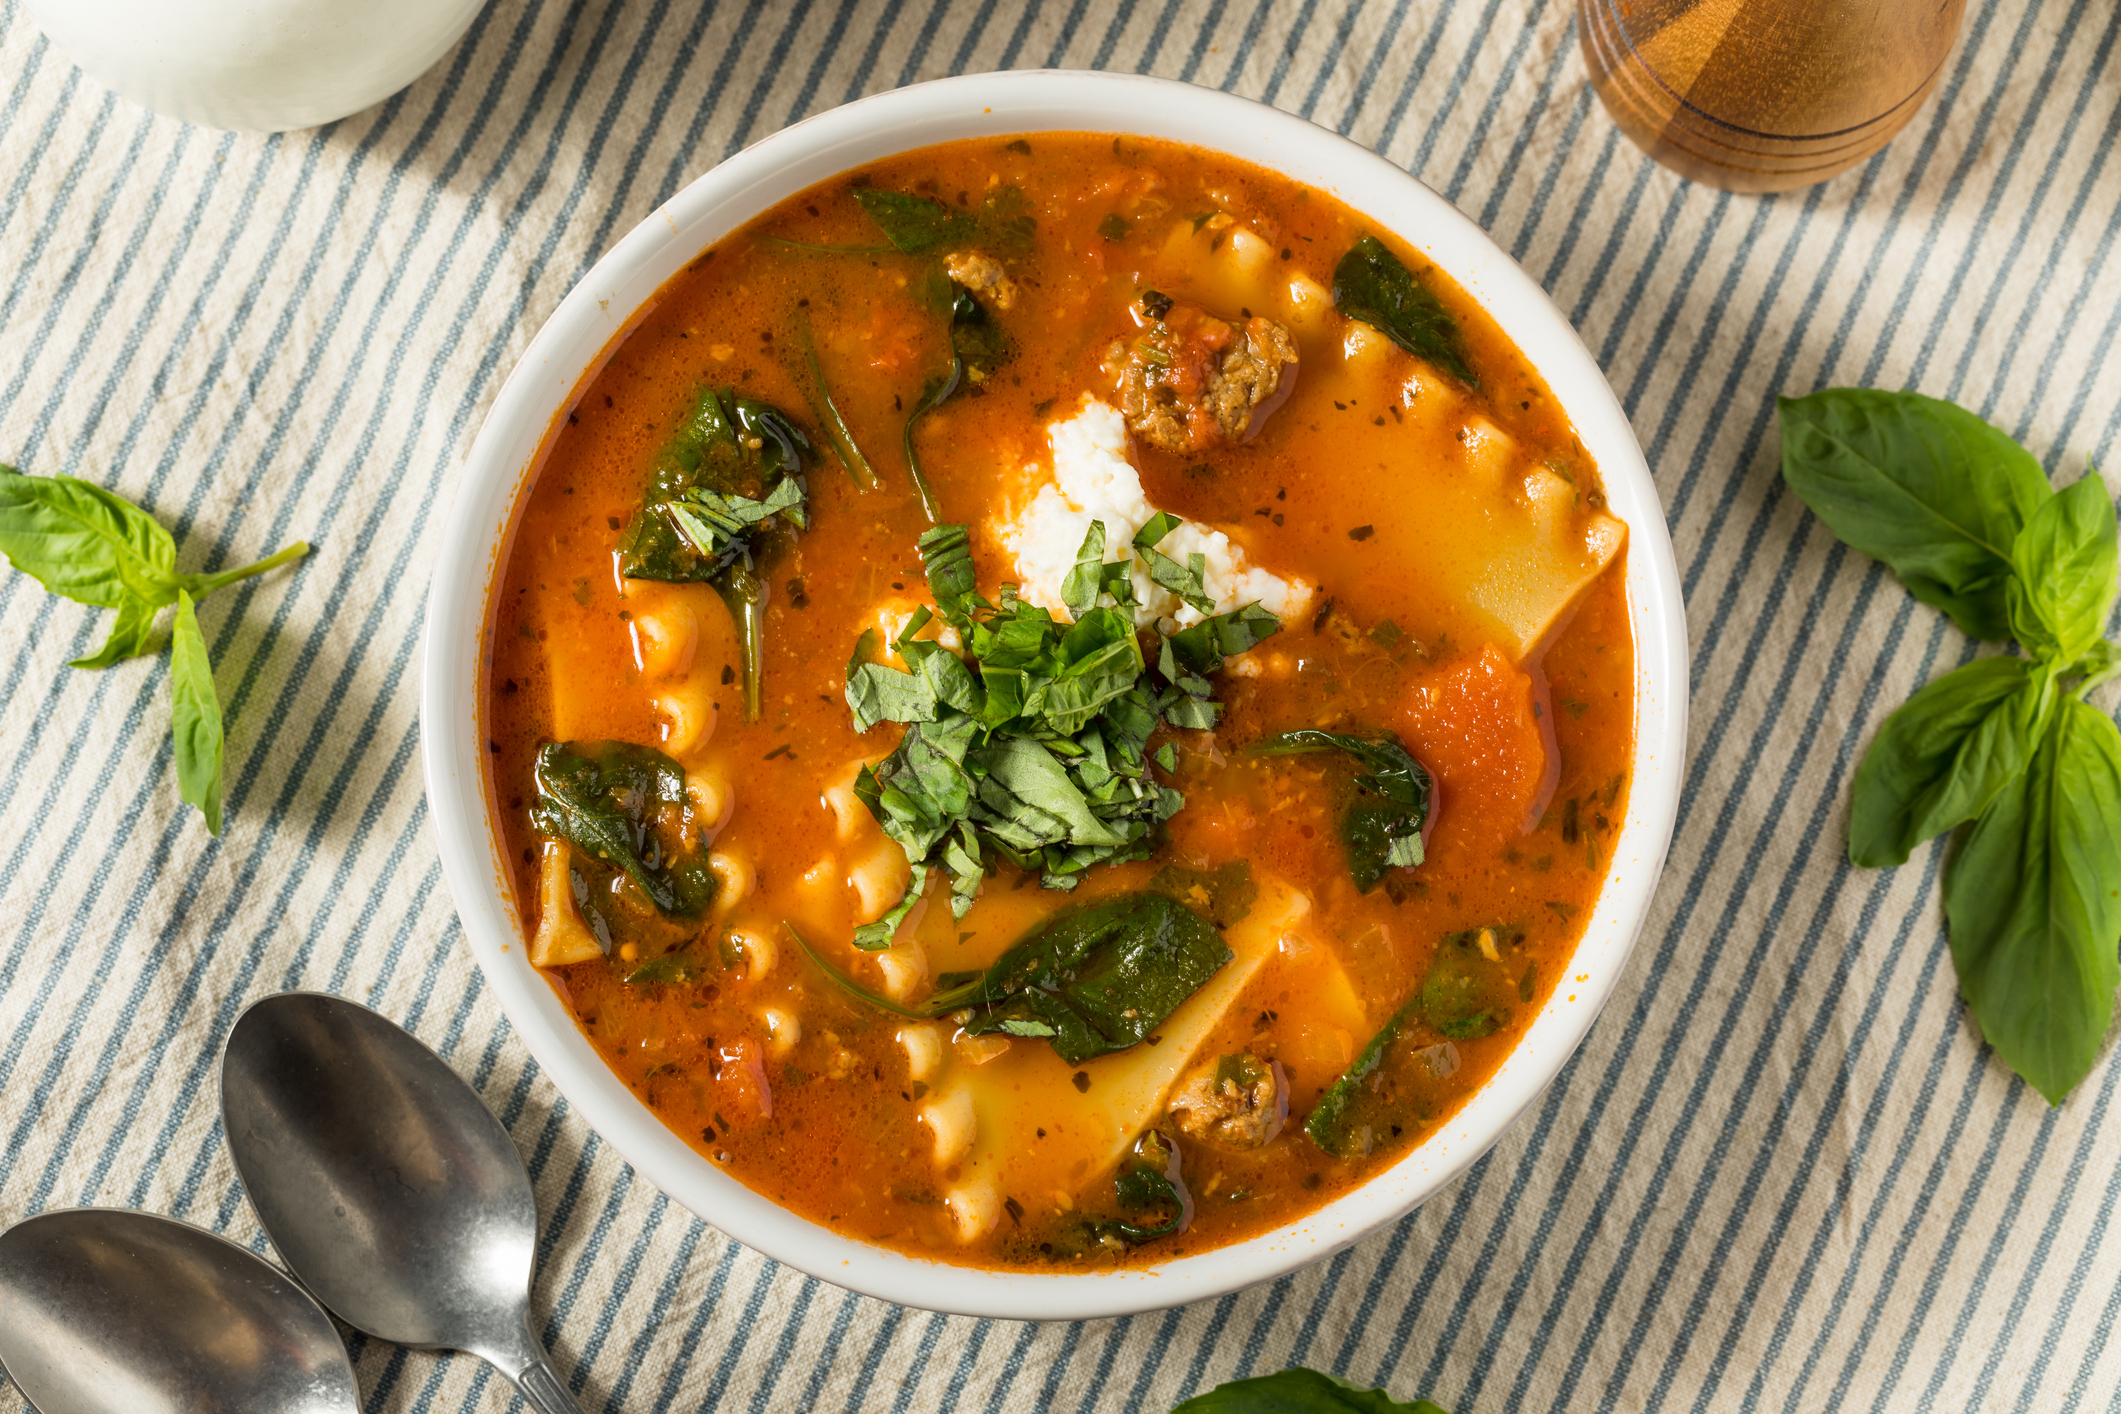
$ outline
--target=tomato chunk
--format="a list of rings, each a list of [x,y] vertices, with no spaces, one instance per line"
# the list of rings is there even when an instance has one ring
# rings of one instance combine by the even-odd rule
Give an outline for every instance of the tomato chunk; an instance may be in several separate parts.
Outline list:
[[[1442,789],[1438,823],[1506,836],[1530,828],[1552,789],[1557,762],[1537,700],[1533,677],[1515,666],[1491,643],[1478,654],[1416,679],[1401,717],[1400,732],[1410,751],[1435,775]]]

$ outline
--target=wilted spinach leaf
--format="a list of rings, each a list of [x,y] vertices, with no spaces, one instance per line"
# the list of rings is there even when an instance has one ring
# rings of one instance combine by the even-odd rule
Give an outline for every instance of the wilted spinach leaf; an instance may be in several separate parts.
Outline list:
[[[1425,1398],[1402,1404],[1381,1389],[1367,1389],[1308,1368],[1293,1367],[1270,1374],[1226,1383],[1176,1405],[1171,1414],[1448,1414],[1444,1409]]]
[[[874,490],[880,483],[877,473],[858,444],[834,398],[817,356],[807,312],[797,320],[803,358],[814,392],[811,402],[813,414],[825,429],[837,456],[860,491]]]
[[[952,282],[949,331],[952,363],[944,373],[931,377],[907,417],[903,433],[903,451],[927,518],[933,523],[940,521],[939,507],[921,469],[914,441],[914,428],[920,420],[964,388],[979,389],[1013,351],[1007,334],[969,290]]]
[[[701,391],[675,434],[659,449],[645,499],[625,530],[621,545],[621,570],[628,577],[673,582],[706,582],[716,589],[737,624],[747,719],[756,720],[761,711],[765,566],[778,555],[786,537],[776,527],[799,529],[808,524],[804,466],[814,454],[806,435],[783,413],[766,404],[710,388]]]
[[[971,1035],[999,1034],[1047,1040],[1070,1065],[1130,1047],[1145,1039],[1233,956],[1219,934],[1196,914],[1162,894],[1136,892],[1060,914],[1032,928],[983,973],[910,1006],[879,996],[828,962],[790,925],[784,925],[813,963],[848,994],[897,1015],[925,1018],[968,1011],[963,1027]]]
[[[717,883],[687,826],[690,807],[682,768],[663,752],[629,742],[547,743],[538,753],[535,768],[536,798],[529,811],[532,826],[544,835],[566,841],[589,858],[625,875],[656,910],[667,916],[693,918],[703,913],[714,899]]]
[[[1182,1160],[1177,1146],[1159,1130],[1151,1129],[1142,1134],[1118,1169],[1114,1181],[1116,1203],[1125,1217],[1115,1219],[1090,1214],[1086,1219],[1090,1235],[1100,1238],[1109,1236],[1133,1246],[1182,1232],[1190,1225],[1196,1208],[1182,1177]]]
[[[1332,280],[1335,308],[1343,315],[1374,326],[1402,348],[1476,388],[1480,381],[1467,362],[1459,324],[1440,299],[1419,281],[1391,251],[1373,236],[1365,236],[1337,263]]]
[[[1356,734],[1304,729],[1271,736],[1248,749],[1263,755],[1304,754],[1327,750],[1341,750],[1366,769],[1352,779],[1357,793],[1343,809],[1340,832],[1353,882],[1366,894],[1384,879],[1387,868],[1418,866],[1424,859],[1422,835],[1428,816],[1433,784],[1428,772],[1390,733]]]
[[[1248,915],[1258,896],[1258,886],[1251,876],[1249,860],[1231,860],[1213,870],[1197,870],[1178,865],[1166,865],[1153,875],[1148,886],[1151,890],[1168,895],[1205,916],[1218,929],[1228,929]]]
[[[1234,955],[1217,932],[1198,915],[1162,893],[1136,893],[1064,913],[1034,928],[998,959],[981,980],[932,999],[942,1010],[974,1009],[964,1028],[970,1035],[1002,1034],[1047,1038],[1061,1058],[1072,1064],[1131,1047],[1145,1039]]]
[[[898,251],[911,255],[941,254],[953,247],[978,245],[1003,253],[1027,250],[1036,228],[1020,188],[1002,185],[988,194],[978,208],[956,207],[917,193],[892,192],[870,187],[855,188],[854,198]]]
[[[1444,936],[1419,991],[1423,1018],[1436,1032],[1455,1041],[1486,1037],[1509,1023],[1520,990],[1515,967],[1503,958],[1505,948],[1521,954],[1521,935],[1501,928],[1477,928]]]
[[[1373,1108],[1363,1103],[1375,1089],[1390,1048],[1419,1017],[1420,1000],[1418,996],[1403,1004],[1383,1025],[1349,1067],[1327,1091],[1305,1122],[1305,1133],[1319,1149],[1335,1157],[1348,1158],[1369,1154],[1382,1140],[1377,1124],[1364,1121],[1357,1111]]]

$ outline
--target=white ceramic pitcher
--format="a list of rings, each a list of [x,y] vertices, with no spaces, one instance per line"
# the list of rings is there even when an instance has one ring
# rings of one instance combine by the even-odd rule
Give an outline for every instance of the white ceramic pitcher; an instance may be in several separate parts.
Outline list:
[[[132,101],[159,113],[209,127],[271,133],[314,126],[359,112],[403,88],[442,57],[466,30],[485,0],[23,0],[30,15],[56,47],[98,81]]]

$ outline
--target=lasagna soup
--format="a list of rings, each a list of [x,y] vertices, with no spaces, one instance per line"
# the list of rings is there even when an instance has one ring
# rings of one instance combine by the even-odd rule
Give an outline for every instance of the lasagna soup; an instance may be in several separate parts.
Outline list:
[[[1607,512],[1597,469],[1527,358],[1444,273],[1331,197],[1250,165],[1178,145],[1104,135],[1034,134],[909,152],[805,191],[703,252],[638,315],[550,434],[518,514],[491,608],[485,703],[492,793],[532,956],[613,1069],[708,1162],[819,1224],[906,1252],[985,1267],[1046,1269],[1155,1263],[1280,1227],[1411,1152],[1490,1076],[1568,970],[1625,810],[1634,711],[1622,524]]]

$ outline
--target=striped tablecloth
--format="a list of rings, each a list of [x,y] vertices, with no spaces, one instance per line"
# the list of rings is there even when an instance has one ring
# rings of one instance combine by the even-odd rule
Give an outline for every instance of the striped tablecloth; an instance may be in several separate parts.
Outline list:
[[[185,568],[235,563],[302,536],[319,547],[304,568],[215,596],[201,614],[231,711],[227,836],[215,843],[177,799],[168,763],[166,675],[146,662],[95,675],[63,667],[98,638],[94,615],[0,578],[0,1221],[74,1203],[143,1206],[262,1242],[218,1136],[217,1045],[246,1000],[285,987],[327,988],[375,1005],[433,1043],[482,1089],[531,1162],[546,1223],[537,1317],[588,1410],[1157,1410],[1215,1381],[1301,1361],[1466,1410],[2113,1409],[2121,1389],[2118,1064],[2053,1111],[1987,1054],[1954,997],[1931,849],[1897,872],[1853,873],[1843,862],[1847,780],[1881,713],[1971,650],[1943,620],[1829,537],[1779,485],[1773,396],[1829,383],[1917,387],[1979,409],[2068,477],[2121,456],[2121,277],[2111,256],[2121,220],[2121,10],[2109,0],[1976,0],[1934,101],[1881,157],[1820,189],[1766,200],[1684,184],[1622,140],[1587,88],[1567,0],[984,0],[496,0],[456,51],[403,95],[330,128],[266,139],[196,130],[116,101],[44,43],[16,5],[0,14],[0,460],[116,485],[175,528]],[[1645,445],[1674,528],[1690,609],[1694,738],[1677,840],[1648,928],[1612,1006],[1537,1110],[1455,1186],[1393,1229],[1294,1277],[1202,1306],[1120,1321],[1035,1326],[939,1317],[850,1296],[746,1252],[638,1181],[542,1078],[481,985],[441,885],[416,765],[416,643],[441,512],[495,384],[591,260],[687,179],[785,123],[866,93],[963,70],[1046,65],[1140,69],[1257,96],[1370,143],[1469,211],[1551,291],[1605,365]],[[371,1410],[501,1410],[509,1396],[474,1360],[356,1346]]]

